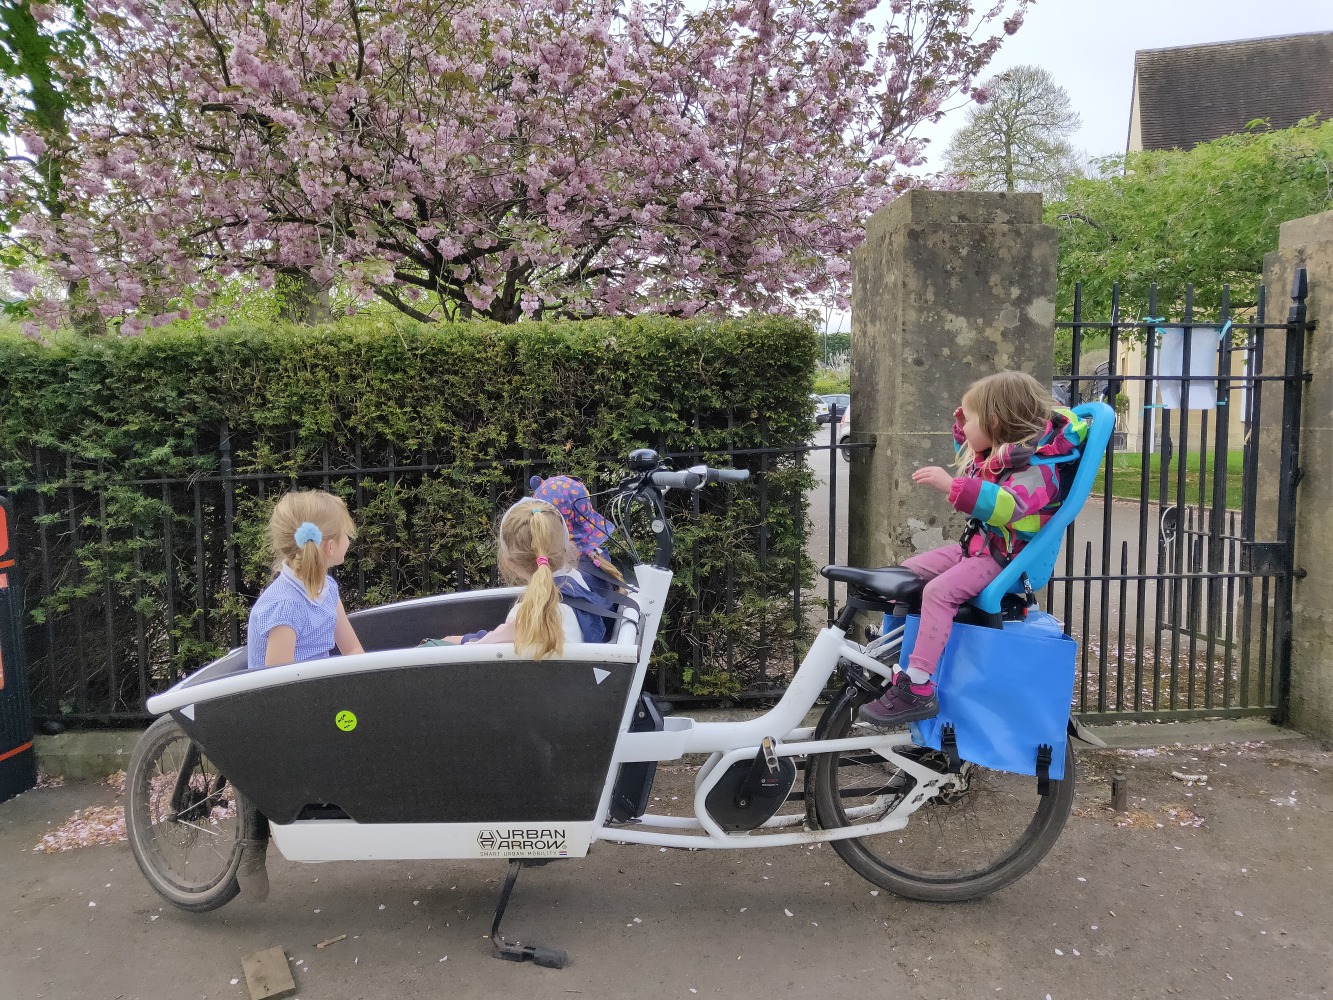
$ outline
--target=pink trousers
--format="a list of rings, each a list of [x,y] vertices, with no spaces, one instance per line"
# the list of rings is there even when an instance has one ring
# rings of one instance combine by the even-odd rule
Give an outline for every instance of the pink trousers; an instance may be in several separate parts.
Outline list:
[[[957,542],[913,556],[901,564],[927,581],[923,593],[920,626],[908,665],[933,674],[951,631],[954,616],[962,604],[982,591],[1000,572],[1003,567],[986,551],[974,556],[966,556]]]

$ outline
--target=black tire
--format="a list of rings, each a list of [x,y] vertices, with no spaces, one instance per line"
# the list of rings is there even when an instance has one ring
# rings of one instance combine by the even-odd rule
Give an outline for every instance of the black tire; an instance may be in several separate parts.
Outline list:
[[[843,460],[850,463],[851,459],[851,448],[849,447],[850,435],[846,435],[839,441],[839,450]]]
[[[869,837],[831,841],[840,858],[867,880],[897,895],[930,902],[952,902],[978,898],[1008,886],[1037,865],[1057,841],[1073,805],[1075,777],[1073,752],[1066,744],[1064,779],[1051,782],[1047,796],[1038,795],[1036,778],[964,764],[965,790],[934,798],[918,808],[905,829]],[[846,809],[882,800],[882,809],[857,823],[886,813],[912,788],[911,778],[878,754],[863,751],[816,755],[809,766],[816,814],[821,829],[847,827]],[[868,696],[848,686],[828,708],[818,728],[822,738],[837,739],[847,736],[856,724],[855,713]],[[908,752],[942,771],[947,769],[947,758],[937,751],[913,747],[904,739]]]
[[[192,913],[217,909],[234,898],[240,890],[236,875],[241,859],[241,845],[249,820],[249,805],[198,749],[171,716],[165,715],[152,724],[135,747],[126,776],[126,823],[129,842],[139,867],[154,890],[174,906]],[[182,808],[174,809],[170,803],[179,784],[183,797]]]

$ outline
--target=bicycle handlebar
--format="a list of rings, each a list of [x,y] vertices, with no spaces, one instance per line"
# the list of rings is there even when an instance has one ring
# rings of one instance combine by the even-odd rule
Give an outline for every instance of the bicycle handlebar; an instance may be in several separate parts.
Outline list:
[[[704,484],[705,477],[693,471],[684,471],[680,472],[664,470],[657,470],[649,474],[648,479],[650,484],[660,489],[667,489],[676,488],[690,490],[696,489]]]
[[[680,472],[664,470],[655,470],[649,474],[648,479],[652,485],[661,489],[679,488],[689,490],[697,489],[708,483],[739,483],[747,481],[750,476],[749,470],[737,469],[718,469],[699,465]]]
[[[673,547],[672,534],[662,495],[670,489],[697,490],[710,483],[743,483],[751,477],[749,471],[742,469],[714,469],[701,464],[679,471],[663,468],[657,452],[647,449],[640,449],[630,454],[628,465],[632,476],[624,482],[618,494],[618,502],[643,502],[652,510],[651,529],[656,545],[654,564],[662,568],[669,568]],[[617,517],[617,524],[624,527],[621,521]]]

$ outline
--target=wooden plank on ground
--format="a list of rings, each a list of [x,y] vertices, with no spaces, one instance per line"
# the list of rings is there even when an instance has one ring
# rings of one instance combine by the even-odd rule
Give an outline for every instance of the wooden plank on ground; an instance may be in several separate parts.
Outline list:
[[[243,959],[243,968],[247,984],[252,1000],[275,1000],[294,995],[296,988],[285,953],[282,948],[271,948],[251,955]]]

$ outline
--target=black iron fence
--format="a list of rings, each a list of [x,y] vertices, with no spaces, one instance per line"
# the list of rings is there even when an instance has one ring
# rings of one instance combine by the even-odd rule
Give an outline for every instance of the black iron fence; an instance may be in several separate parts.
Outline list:
[[[1105,319],[1089,319],[1077,291],[1072,322],[1057,325],[1071,338],[1071,402],[1097,396],[1115,405],[1119,421],[1095,500],[1068,531],[1062,566],[1044,599],[1084,644],[1074,710],[1089,720],[1265,715],[1285,719],[1289,681],[1291,600],[1294,559],[1295,488],[1299,478],[1300,401],[1306,378],[1302,364],[1307,335],[1305,272],[1277,311],[1262,288],[1254,308],[1233,311],[1225,291],[1217,315],[1197,315],[1187,290],[1182,316],[1169,320],[1158,316],[1155,287],[1144,318],[1122,316],[1117,289]]]
[[[379,450],[369,462],[359,447],[316,455],[300,472],[238,471],[239,445],[223,427],[201,445],[197,473],[187,477],[124,480],[102,468],[78,470],[62,452],[37,450],[31,462],[33,481],[9,485],[26,585],[22,617],[29,658],[33,712],[38,722],[133,723],[146,719],[144,700],[244,640],[248,607],[268,577],[262,557],[262,513],[276,495],[293,488],[321,488],[343,495],[362,533],[337,576],[349,610],[411,596],[496,585],[493,529],[463,540],[428,498],[443,483],[469,494],[469,516],[492,526],[511,502],[526,493],[529,476],[554,474],[540,459],[497,463],[472,472],[422,456],[407,459]],[[678,467],[698,461],[735,464],[754,471],[753,488],[682,497],[677,574],[666,644],[670,654],[650,677],[657,693],[674,701],[769,698],[784,686],[825,614],[806,552],[808,454],[814,447],[825,461],[837,462],[831,445],[802,444],[668,455]],[[694,537],[690,526],[701,521],[714,525],[736,520],[732,548],[717,552],[716,533]],[[614,482],[615,459],[606,459],[603,486]],[[407,493],[419,498],[409,506],[397,500]]]

